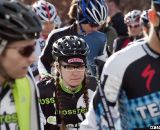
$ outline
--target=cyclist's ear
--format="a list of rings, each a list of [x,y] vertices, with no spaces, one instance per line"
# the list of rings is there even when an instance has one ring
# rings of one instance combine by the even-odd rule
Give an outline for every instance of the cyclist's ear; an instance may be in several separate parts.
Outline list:
[[[158,19],[156,11],[152,9],[149,9],[148,14],[149,21],[154,25],[156,25],[154,26],[158,25],[157,19],[158,21]]]

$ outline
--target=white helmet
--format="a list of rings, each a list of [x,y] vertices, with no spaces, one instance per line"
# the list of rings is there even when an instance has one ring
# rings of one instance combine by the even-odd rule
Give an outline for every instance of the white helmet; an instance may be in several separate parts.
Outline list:
[[[141,11],[139,10],[134,10],[129,12],[125,15],[124,20],[126,24],[130,24],[139,23],[140,21]]]
[[[57,17],[57,13],[56,9],[54,5],[50,3],[45,1],[46,0],[38,0],[40,1],[36,1],[32,6],[36,14],[39,16],[40,20],[45,21],[49,21],[54,22],[55,18]]]

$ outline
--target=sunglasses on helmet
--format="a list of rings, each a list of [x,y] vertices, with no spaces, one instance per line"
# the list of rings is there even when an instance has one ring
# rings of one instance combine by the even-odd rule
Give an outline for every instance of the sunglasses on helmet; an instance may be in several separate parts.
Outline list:
[[[35,46],[36,44],[32,45],[30,45],[23,47],[15,47],[17,46],[11,47],[6,47],[9,49],[14,49],[18,50],[19,54],[24,57],[30,57],[33,52],[34,52],[35,48]]]

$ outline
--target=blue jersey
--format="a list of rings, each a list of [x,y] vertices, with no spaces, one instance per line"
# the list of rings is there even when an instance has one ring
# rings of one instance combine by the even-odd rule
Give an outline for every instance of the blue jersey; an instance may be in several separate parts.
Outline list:
[[[94,31],[94,32],[88,34],[84,36],[82,36],[82,37],[86,42],[89,46],[90,52],[87,57],[89,66],[91,67],[91,71],[94,76],[96,73],[96,67],[94,59],[95,58],[98,56],[103,55],[103,52],[106,41],[106,37],[105,34],[102,33],[98,31]]]

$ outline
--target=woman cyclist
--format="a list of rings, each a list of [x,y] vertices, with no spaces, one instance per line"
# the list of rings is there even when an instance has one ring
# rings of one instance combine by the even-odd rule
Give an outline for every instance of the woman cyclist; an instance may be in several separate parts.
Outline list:
[[[46,121],[45,130],[78,130],[79,128],[80,123],[85,119],[85,114],[88,110],[88,105],[90,100],[97,85],[97,82],[95,78],[91,76],[88,76],[86,72],[86,57],[88,53],[89,49],[88,46],[84,40],[76,36],[70,35],[72,36],[65,36],[59,39],[55,42],[53,44],[52,51],[52,55],[55,60],[55,64],[56,76],[54,77],[49,77],[49,76],[44,78],[38,83],[38,87],[40,92],[40,99],[39,101],[44,115],[46,119]]]

